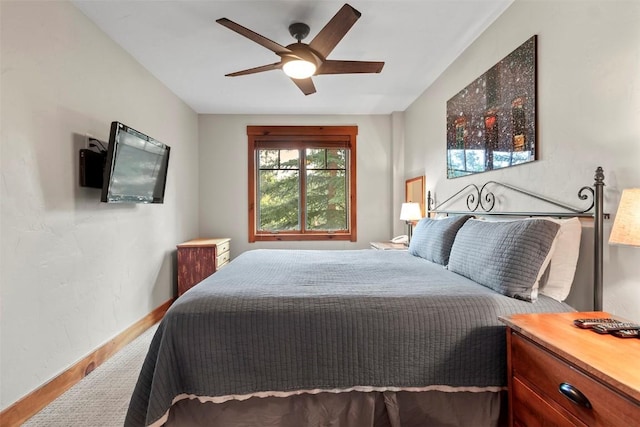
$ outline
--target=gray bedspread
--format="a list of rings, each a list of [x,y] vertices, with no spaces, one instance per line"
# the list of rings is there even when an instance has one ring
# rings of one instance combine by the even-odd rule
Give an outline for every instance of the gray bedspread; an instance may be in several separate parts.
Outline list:
[[[240,255],[226,267],[188,291],[173,304],[160,324],[144,363],[127,414],[125,426],[148,425],[163,417],[177,395],[222,396],[279,390],[346,389],[357,386],[410,388],[437,385],[456,387],[506,387],[506,352],[505,329],[497,316],[525,312],[556,312],[573,310],[570,306],[542,296],[534,303],[509,298],[427,261],[401,251],[354,250],[334,251],[254,250]]]

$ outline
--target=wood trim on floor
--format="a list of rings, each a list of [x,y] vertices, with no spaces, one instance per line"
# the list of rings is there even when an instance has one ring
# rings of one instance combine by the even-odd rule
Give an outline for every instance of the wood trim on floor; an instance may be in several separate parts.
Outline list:
[[[171,298],[146,316],[88,355],[65,371],[42,386],[30,393],[7,408],[0,413],[0,424],[4,427],[18,426],[22,424],[82,379],[149,328],[161,320],[167,310],[175,300]]]

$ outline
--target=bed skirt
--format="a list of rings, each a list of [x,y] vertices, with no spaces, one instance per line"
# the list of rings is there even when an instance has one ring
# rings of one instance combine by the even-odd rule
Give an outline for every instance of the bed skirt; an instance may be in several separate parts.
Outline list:
[[[291,427],[310,426],[370,427],[479,426],[507,426],[507,410],[506,391],[496,392],[444,392],[440,391],[410,392],[406,391],[362,392],[353,391],[341,393],[300,394],[287,397],[253,397],[243,401],[231,400],[221,403],[188,398],[177,401],[170,409],[165,426],[194,427],[198,426],[219,427]]]

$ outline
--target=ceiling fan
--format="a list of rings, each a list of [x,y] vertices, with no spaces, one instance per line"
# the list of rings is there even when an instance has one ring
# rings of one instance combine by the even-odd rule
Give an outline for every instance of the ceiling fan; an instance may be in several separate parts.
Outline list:
[[[232,73],[225,75],[234,77],[262,72],[277,69],[282,69],[306,96],[317,92],[310,76],[325,74],[380,73],[385,62],[360,61],[330,60],[326,58],[360,17],[361,13],[346,3],[330,20],[308,45],[301,41],[308,35],[310,30],[309,26],[303,23],[294,23],[289,26],[289,32],[298,41],[285,47],[226,18],[219,18],[216,22],[240,34],[274,52],[282,59],[278,62]]]

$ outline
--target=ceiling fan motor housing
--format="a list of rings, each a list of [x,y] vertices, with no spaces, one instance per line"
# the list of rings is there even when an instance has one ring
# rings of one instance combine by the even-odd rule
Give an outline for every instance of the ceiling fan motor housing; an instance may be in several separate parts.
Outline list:
[[[299,42],[308,36],[310,31],[310,27],[306,24],[297,22],[290,25],[289,30],[290,34]]]
[[[284,54],[280,55],[282,59],[286,62],[290,60],[302,60],[313,63],[318,67],[321,65],[324,60],[321,56],[312,49],[307,44],[298,42],[290,45],[286,46],[291,52],[290,54]]]

